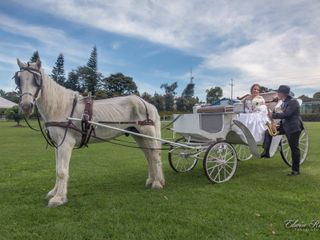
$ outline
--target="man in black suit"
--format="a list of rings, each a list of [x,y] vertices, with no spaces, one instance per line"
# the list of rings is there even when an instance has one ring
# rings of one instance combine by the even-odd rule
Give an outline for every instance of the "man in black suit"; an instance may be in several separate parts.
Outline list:
[[[290,87],[286,85],[280,85],[278,91],[278,98],[284,102],[281,107],[282,113],[269,112],[269,117],[275,119],[281,119],[279,130],[280,134],[285,134],[288,140],[289,145],[291,149],[292,161],[292,171],[287,176],[295,176],[300,174],[300,168],[299,170],[300,162],[300,158],[299,139],[301,132],[304,129],[302,121],[300,117],[300,106],[297,100],[293,98],[293,94],[290,90]],[[264,145],[264,151],[260,157],[270,157],[269,153],[270,145],[272,140],[272,136],[266,130]]]

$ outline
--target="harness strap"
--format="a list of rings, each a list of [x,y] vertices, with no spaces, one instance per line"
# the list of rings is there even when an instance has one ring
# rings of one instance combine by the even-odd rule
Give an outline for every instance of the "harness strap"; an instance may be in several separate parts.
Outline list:
[[[46,122],[45,125],[45,133],[41,127],[40,118],[38,114],[38,121],[41,132],[47,142],[47,144],[57,149],[57,148],[61,146],[65,140],[69,127],[75,130],[77,127],[73,124],[74,123],[70,120],[66,122]],[[46,128],[51,126],[52,126],[53,126],[65,128],[65,130],[63,138],[59,144],[57,146],[56,144],[51,137],[50,134],[49,130]],[[76,105],[77,105],[77,97],[75,96],[73,103],[72,109],[70,115],[70,117],[72,117],[74,113]]]
[[[83,115],[82,116],[81,126],[82,130],[82,136],[79,147],[77,148],[81,148],[84,146],[88,147],[87,146],[93,131],[94,133],[94,126],[88,122],[92,120],[93,110],[93,100],[90,94],[89,96],[83,99],[84,101],[85,106]]]
[[[83,114],[82,113],[81,129],[75,125],[73,123],[71,120],[59,122],[54,121],[45,123],[45,127],[58,127],[65,128],[64,136],[61,142],[57,145],[52,139],[48,130],[45,131],[45,133],[41,127],[39,118],[38,118],[40,129],[45,139],[50,146],[57,148],[62,145],[67,135],[68,129],[71,129],[77,132],[81,133],[81,138],[79,146],[77,148],[81,148],[85,146],[88,147],[88,143],[91,137],[95,138],[99,140],[104,140],[104,139],[97,137],[95,131],[95,127],[88,122],[92,120],[93,112],[93,100],[91,96],[83,98],[85,106]],[[146,111],[146,119],[141,121],[99,121],[99,123],[110,124],[136,124],[142,126],[150,125],[154,125],[154,121],[149,118],[148,110],[146,104],[143,99],[137,96],[141,100],[145,107]],[[77,100],[75,97],[73,104],[72,110],[69,116],[72,118],[74,113],[77,102]]]
[[[144,106],[146,111],[146,120],[140,121],[138,121],[138,125],[144,126],[147,125],[154,125],[154,121],[149,118],[149,114],[147,106],[145,100],[138,96],[136,96],[140,99]]]

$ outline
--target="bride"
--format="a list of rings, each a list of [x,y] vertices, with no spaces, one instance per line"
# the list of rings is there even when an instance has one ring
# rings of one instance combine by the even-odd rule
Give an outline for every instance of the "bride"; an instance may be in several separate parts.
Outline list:
[[[250,94],[246,95],[242,100],[245,106],[245,113],[239,115],[239,120],[244,123],[251,132],[255,139],[257,143],[262,143],[263,141],[266,128],[266,123],[269,121],[268,116],[268,110],[264,98],[260,96],[260,92],[261,88],[259,84],[253,84],[250,90]]]
[[[267,109],[264,98],[261,95],[260,97],[260,92],[261,88],[259,84],[253,84],[250,89],[250,93],[252,93],[246,97],[244,101],[246,106],[247,112],[255,112],[260,111],[267,112]]]

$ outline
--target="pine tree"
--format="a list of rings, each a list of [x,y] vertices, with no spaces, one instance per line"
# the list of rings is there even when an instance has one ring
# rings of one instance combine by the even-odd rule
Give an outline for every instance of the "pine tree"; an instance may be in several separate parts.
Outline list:
[[[97,49],[95,45],[92,50],[91,54],[86,66],[82,67],[81,70],[81,71],[85,77],[84,78],[86,90],[94,95],[98,89],[98,87],[102,78],[102,74],[97,71]]]
[[[66,82],[65,83],[65,87],[72,90],[77,91],[81,93],[83,92],[83,89],[79,80],[79,77],[77,71],[73,70],[68,74],[68,78]]]
[[[40,60],[40,57],[38,51],[35,51],[31,57],[30,60],[30,62],[36,62],[39,58]]]
[[[94,46],[91,53],[90,57],[87,63],[87,67],[91,69],[95,72],[97,72],[97,50],[96,46]]]
[[[194,93],[194,88],[195,84],[193,83],[189,83],[183,91],[182,93],[182,97],[190,98],[193,97]]]
[[[64,57],[62,53],[60,53],[56,61],[55,65],[52,70],[51,78],[59,84],[63,86],[64,86],[66,81],[64,69]]]

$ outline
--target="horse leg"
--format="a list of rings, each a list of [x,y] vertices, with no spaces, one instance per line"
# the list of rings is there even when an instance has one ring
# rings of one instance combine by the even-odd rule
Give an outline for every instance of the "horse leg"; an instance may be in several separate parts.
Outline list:
[[[73,148],[73,144],[68,143],[66,139],[64,144],[60,146],[57,150],[56,167],[56,185],[54,189],[53,190],[54,196],[49,200],[48,207],[54,207],[59,206],[67,202],[67,184],[69,176],[69,164]]]
[[[58,178],[56,178],[55,185],[52,190],[49,191],[46,197],[49,201],[53,196],[55,196],[57,189],[58,182]],[[59,150],[55,149],[55,154],[56,164],[56,168],[57,170],[58,156],[58,151]]]
[[[148,173],[148,177],[146,183],[146,187],[150,187],[154,189],[164,188],[162,187],[165,185],[165,181],[162,168],[161,155],[161,150],[152,150],[153,147],[154,148],[160,148],[159,143],[158,145],[157,141],[148,139],[144,139],[140,137],[134,137],[134,138],[140,147],[141,147],[148,162],[149,169]]]

